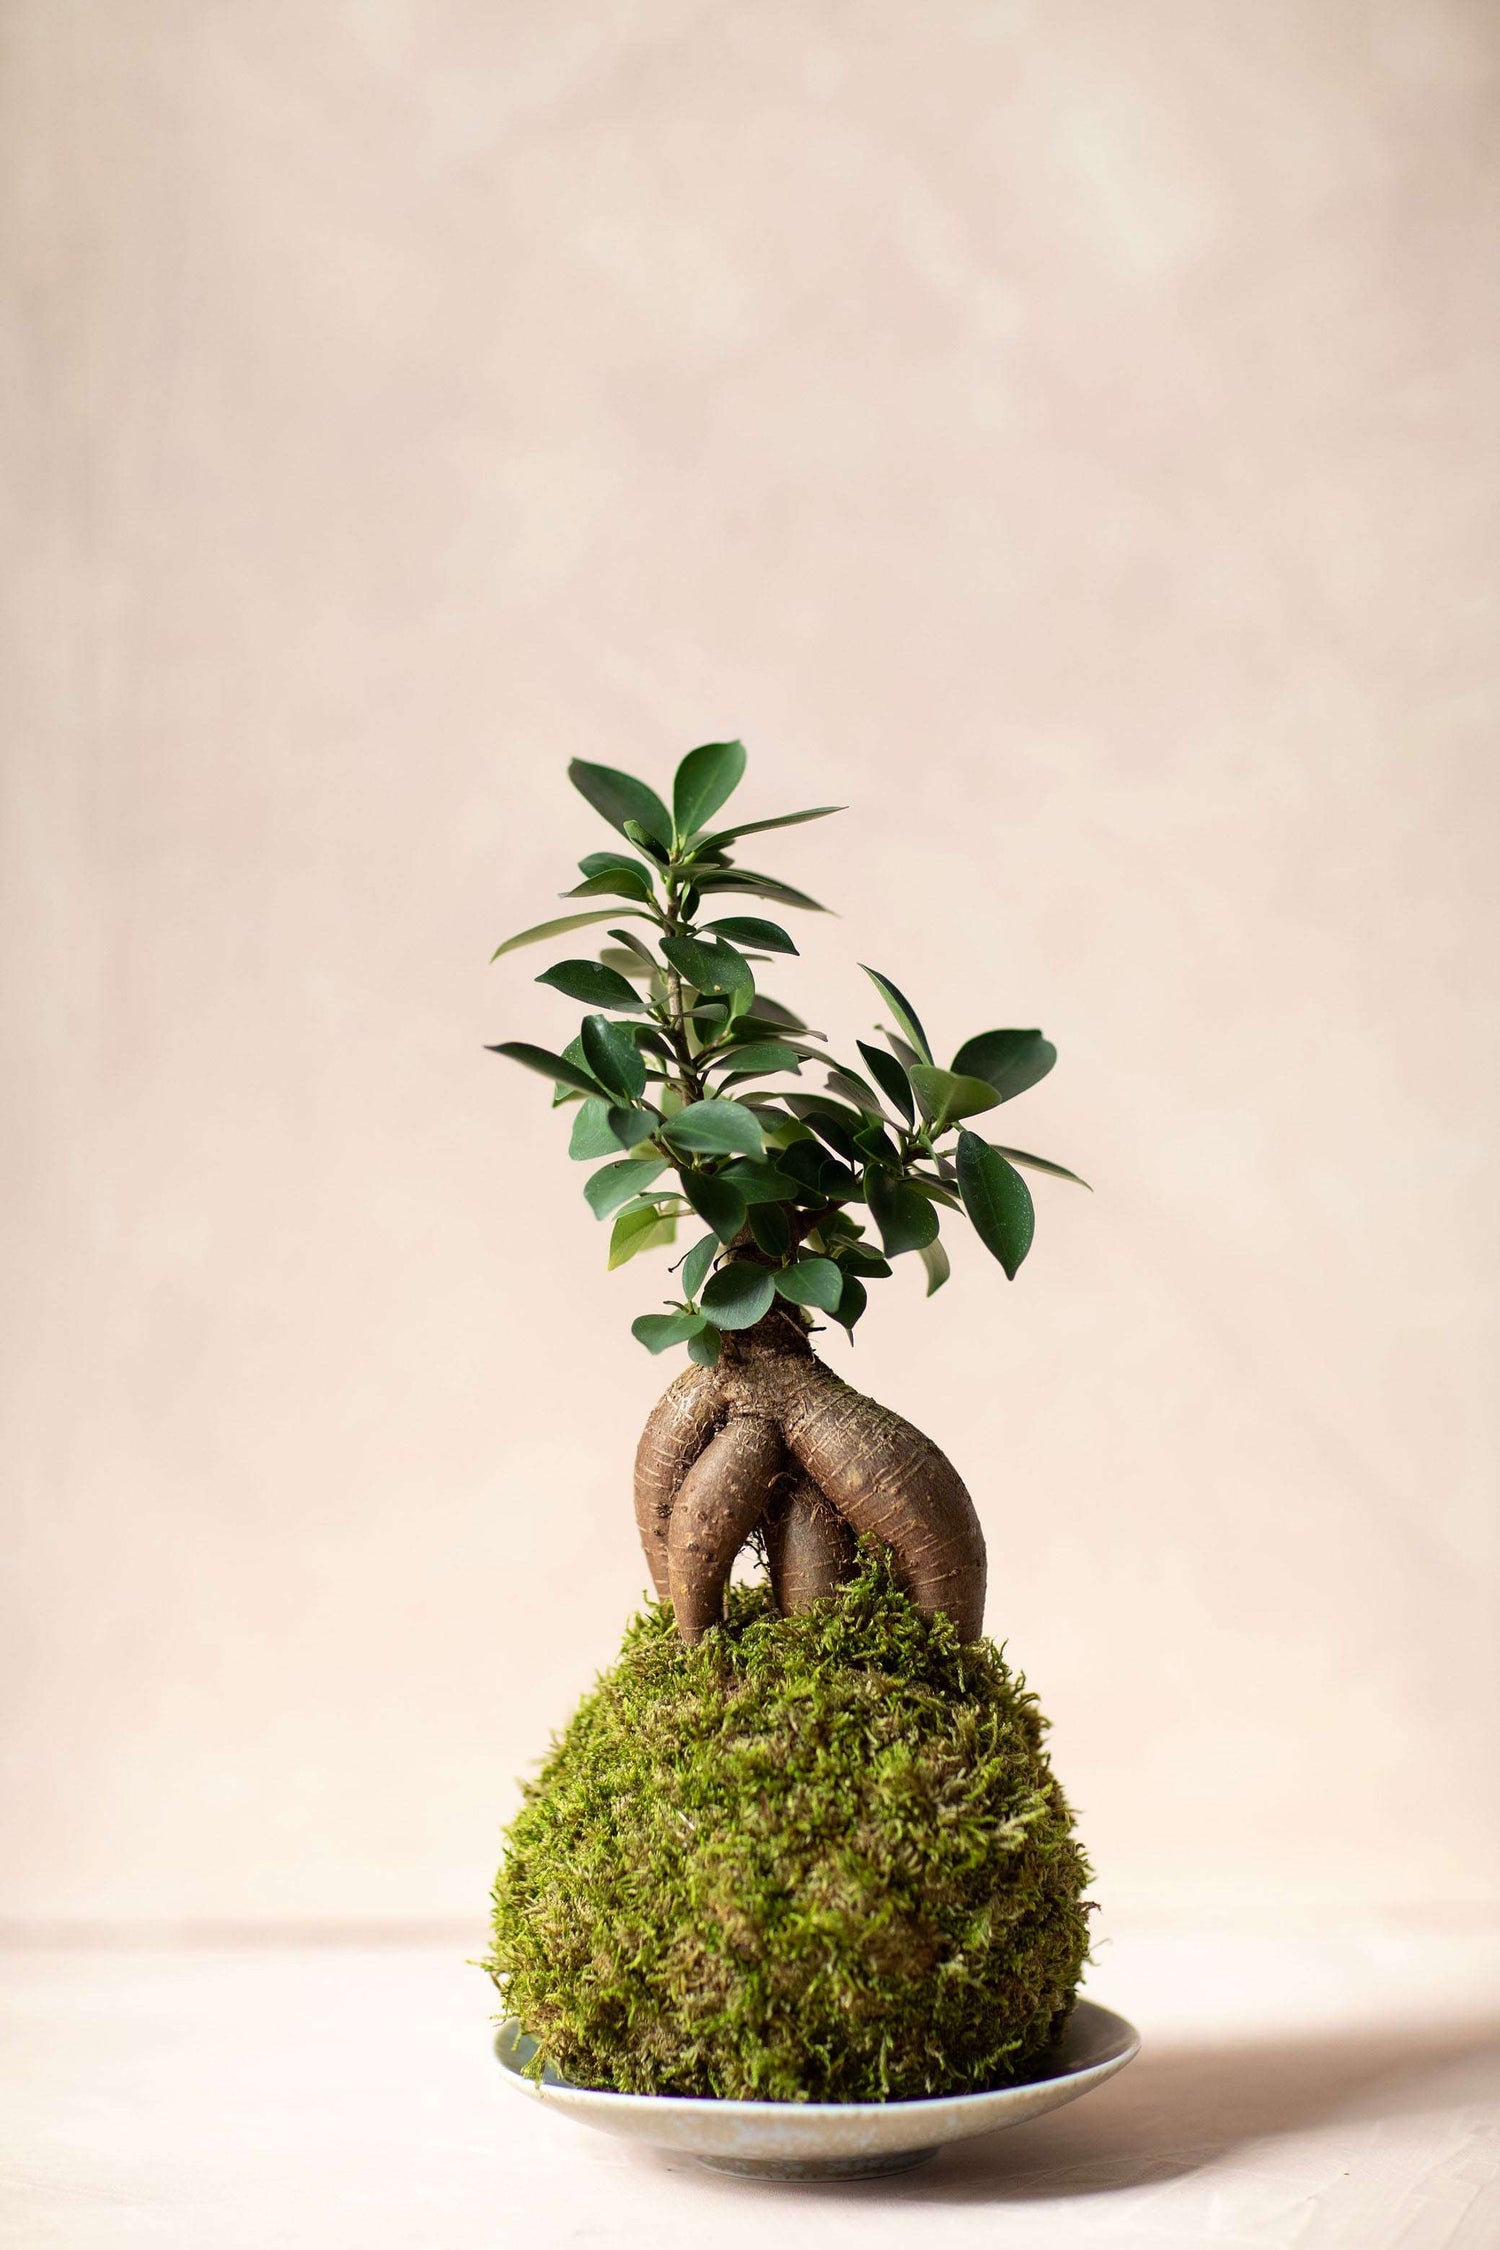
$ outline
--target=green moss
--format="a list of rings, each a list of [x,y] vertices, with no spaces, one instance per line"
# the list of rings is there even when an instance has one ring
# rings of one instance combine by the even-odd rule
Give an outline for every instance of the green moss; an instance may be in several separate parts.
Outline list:
[[[495,1893],[490,1973],[548,2061],[576,2083],[625,2091],[800,2100],[892,2099],[978,2089],[1027,2075],[1062,2029],[1087,1952],[1086,1862],[1040,1742],[1046,1721],[991,1643],[960,1645],[947,1619],[923,1620],[876,1555],[838,1596],[789,1621],[776,1617],[764,1588],[731,1590],[729,1624],[684,1649],[665,1605],[650,1605],[629,1626],[619,1662],[598,1681],[553,1749],[510,1830]]]

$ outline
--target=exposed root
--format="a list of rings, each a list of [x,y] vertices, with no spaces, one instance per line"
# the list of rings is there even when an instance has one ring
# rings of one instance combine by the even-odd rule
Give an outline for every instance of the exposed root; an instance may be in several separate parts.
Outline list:
[[[731,1339],[716,1370],[690,1369],[671,1386],[647,1423],[636,1460],[637,1520],[659,1598],[671,1597],[682,1636],[691,1643],[722,1617],[723,1594],[735,1556],[757,1523],[763,1524],[777,1605],[790,1616],[835,1589],[853,1565],[855,1534],[884,1543],[919,1609],[950,1614],[965,1641],[981,1634],[986,1578],[985,1542],[969,1493],[941,1449],[902,1418],[844,1383],[812,1355],[804,1333],[777,1311],[756,1329]],[[789,1497],[776,1502],[789,1468],[803,1472]]]
[[[674,1498],[687,1471],[710,1439],[727,1408],[712,1371],[691,1364],[668,1388],[646,1422],[636,1453],[634,1484],[636,1521],[658,1600],[670,1599],[668,1534]]]
[[[670,1593],[679,1631],[690,1645],[722,1617],[724,1592],[736,1556],[767,1507],[783,1467],[784,1451],[778,1424],[761,1416],[740,1416],[714,1435],[682,1480],[672,1509],[669,1537]]]

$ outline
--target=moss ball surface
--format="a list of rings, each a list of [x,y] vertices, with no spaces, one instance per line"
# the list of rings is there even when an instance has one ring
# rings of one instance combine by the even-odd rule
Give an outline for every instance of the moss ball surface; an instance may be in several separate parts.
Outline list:
[[[824,2101],[900,2099],[985,2089],[1027,2076],[1061,2032],[1087,1955],[1086,1861],[1044,1752],[1038,1704],[990,1642],[960,1644],[948,1619],[924,1620],[878,1557],[869,1554],[843,1591],[795,1618],[780,1619],[765,1588],[732,1588],[727,1625],[684,1648],[667,1605],[650,1605],[630,1624],[619,1660],[597,1683],[557,1742],[512,1826],[494,1894],[493,1947],[485,1965],[547,2062],[576,2084],[633,2093]]]

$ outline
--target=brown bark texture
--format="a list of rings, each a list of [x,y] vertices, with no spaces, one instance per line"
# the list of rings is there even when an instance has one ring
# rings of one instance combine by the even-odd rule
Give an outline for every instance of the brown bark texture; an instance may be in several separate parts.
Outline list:
[[[773,1588],[783,1614],[794,1614],[835,1589],[852,1567],[858,1535],[884,1543],[917,1605],[925,1614],[948,1613],[965,1641],[981,1633],[987,1568],[983,1535],[967,1488],[940,1449],[904,1419],[846,1384],[816,1358],[799,1324],[778,1309],[750,1331],[726,1337],[720,1363],[711,1370],[692,1366],[673,1382],[646,1422],[636,1457],[635,1502],[638,1527],[658,1599],[671,1599],[681,1636],[691,1644],[722,1617],[724,1594],[736,1555],[758,1527],[764,1536]]]

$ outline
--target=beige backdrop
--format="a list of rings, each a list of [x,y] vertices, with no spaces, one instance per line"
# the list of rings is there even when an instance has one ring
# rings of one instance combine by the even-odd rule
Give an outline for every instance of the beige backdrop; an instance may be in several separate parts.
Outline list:
[[[1495,932],[1498,17],[1480,0],[942,1],[704,0],[12,0],[4,13],[7,541],[5,967],[9,1068],[3,1913],[34,1920],[478,1917],[516,1776],[606,1657],[642,1582],[626,1486],[637,1427],[666,1375],[627,1334],[660,1287],[640,1264],[612,1276],[540,1084],[483,1055],[484,1040],[565,1037],[574,1014],[530,981],[545,959],[485,962],[609,836],[563,780],[578,752],[664,778],[694,741],[740,732],[753,753],[745,811],[846,800],[843,820],[765,842],[762,859],[832,900],[783,987],[846,1040],[876,1013],[857,958],[893,972],[946,1042],[988,1024],[1042,1022],[1063,1058],[1010,1130],[1093,1177],[1095,1197],[1042,1181],[1036,1251],[1014,1287],[970,1241],[932,1304],[903,1273],[836,1363],[934,1433],[971,1479],[992,1548],[990,1620],[1041,1692],[1112,1910],[1174,1915],[1472,1915],[1495,1898],[1494,1022],[1485,991]]]

